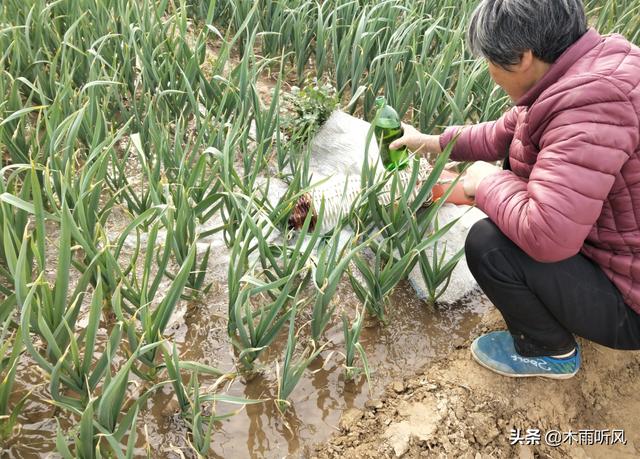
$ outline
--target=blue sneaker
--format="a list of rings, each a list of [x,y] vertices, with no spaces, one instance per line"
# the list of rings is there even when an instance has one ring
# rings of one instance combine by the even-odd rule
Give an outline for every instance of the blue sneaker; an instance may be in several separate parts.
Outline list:
[[[497,331],[486,334],[475,339],[471,346],[471,354],[479,364],[499,374],[510,377],[543,377],[555,379],[567,379],[573,377],[578,371],[580,367],[580,354],[578,346],[574,355],[570,357],[559,359],[551,357],[524,357],[518,354],[515,349],[512,336],[508,331]]]

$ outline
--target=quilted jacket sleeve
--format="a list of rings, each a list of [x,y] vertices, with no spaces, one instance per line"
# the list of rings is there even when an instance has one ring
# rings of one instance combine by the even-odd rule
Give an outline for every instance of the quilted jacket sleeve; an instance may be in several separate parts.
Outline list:
[[[477,206],[485,212],[508,237],[534,259],[543,262],[557,262],[577,254],[602,211],[603,204],[612,188],[617,174],[638,146],[640,134],[638,116],[626,95],[610,80],[601,77],[581,82],[572,88],[549,95],[538,111],[548,118],[538,125],[545,126],[539,142],[540,151],[528,181],[506,170],[488,177],[480,183],[476,196]]]
[[[441,149],[444,150],[457,134],[460,134],[451,153],[451,159],[455,161],[497,161],[505,158],[514,135],[519,109],[515,106],[496,121],[467,126],[451,126],[439,138]]]

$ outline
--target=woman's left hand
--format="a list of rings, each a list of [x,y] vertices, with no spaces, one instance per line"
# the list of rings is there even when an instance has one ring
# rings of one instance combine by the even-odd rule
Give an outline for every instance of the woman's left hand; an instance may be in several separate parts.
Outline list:
[[[463,185],[466,196],[475,197],[477,189],[482,180],[488,176],[496,173],[502,170],[501,168],[489,163],[481,161],[477,161],[467,168],[463,180]]]

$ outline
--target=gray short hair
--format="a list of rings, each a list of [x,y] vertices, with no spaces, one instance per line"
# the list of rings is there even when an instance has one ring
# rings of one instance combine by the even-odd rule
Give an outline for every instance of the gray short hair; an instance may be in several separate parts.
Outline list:
[[[587,20],[582,0],[482,0],[472,15],[468,33],[468,44],[474,54],[483,56],[495,64],[505,67],[519,63],[524,51],[531,50],[533,55],[545,62],[552,63],[587,31]]]

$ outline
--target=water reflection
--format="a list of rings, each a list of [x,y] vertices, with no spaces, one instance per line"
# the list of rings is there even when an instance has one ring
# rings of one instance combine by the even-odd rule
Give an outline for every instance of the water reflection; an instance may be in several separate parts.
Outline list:
[[[273,400],[277,398],[277,382],[274,359],[280,359],[286,340],[285,333],[261,358],[262,374],[248,382],[236,380],[229,388],[229,394],[254,399],[264,399],[265,403],[247,406],[236,416],[217,423],[212,442],[212,457],[267,458],[301,454],[305,445],[321,442],[333,433],[343,411],[353,407],[361,408],[368,399],[380,396],[386,384],[403,375],[412,375],[468,337],[478,322],[479,318],[491,305],[479,296],[469,303],[441,308],[432,308],[419,301],[408,284],[403,284],[394,292],[388,312],[389,325],[364,328],[361,337],[372,370],[370,391],[364,376],[352,381],[345,381],[342,352],[343,340],[341,325],[338,320],[326,330],[325,338],[333,342],[310,367],[291,396],[292,405],[282,417]],[[234,369],[234,353],[226,335],[226,294],[220,291],[205,302],[210,307],[190,308],[186,317],[186,326],[178,326],[181,357],[198,361],[226,370]],[[148,437],[155,458],[179,458],[178,449],[186,457],[194,457],[185,441],[186,425],[170,411],[172,394],[168,386],[150,398],[138,422],[141,448]],[[22,418],[24,425],[19,439],[6,447],[2,457],[17,458],[47,457],[54,448],[56,426],[51,406],[37,399],[26,405]],[[22,367],[20,381],[26,381],[25,388],[32,387],[42,381],[42,375],[34,375],[29,368]],[[341,305],[347,310],[355,308],[357,301],[345,286],[339,293]],[[226,413],[238,407],[219,404],[216,409]],[[74,420],[62,419],[63,427]],[[41,400],[46,400],[47,396],[41,389]],[[302,333],[299,337],[302,343],[307,338]]]

